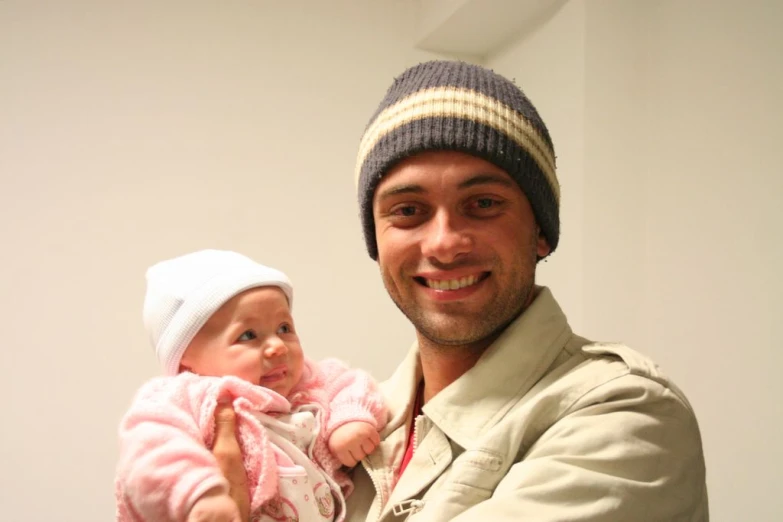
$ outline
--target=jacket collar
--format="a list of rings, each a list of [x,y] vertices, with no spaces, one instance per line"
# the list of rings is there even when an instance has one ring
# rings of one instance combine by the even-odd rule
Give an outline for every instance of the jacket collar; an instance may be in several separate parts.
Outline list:
[[[423,411],[449,438],[464,448],[494,426],[508,411],[548,370],[572,335],[565,316],[548,288],[537,287],[538,294],[529,307],[516,319],[507,328],[485,352],[475,366],[439,393],[424,406]],[[415,399],[417,385],[421,378],[421,371],[418,344],[415,343],[396,372],[384,385],[391,417],[385,433],[390,433],[406,422]]]

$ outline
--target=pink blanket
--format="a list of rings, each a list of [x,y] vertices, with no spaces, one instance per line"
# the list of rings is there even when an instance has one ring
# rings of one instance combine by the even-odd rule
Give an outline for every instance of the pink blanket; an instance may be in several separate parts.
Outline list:
[[[306,359],[302,380],[293,390],[288,400],[275,392],[233,377],[201,377],[189,373],[152,379],[140,389],[120,426],[120,455],[116,480],[117,522],[183,522],[196,500],[208,490],[219,487],[228,492],[228,487],[210,450],[214,436],[214,413],[219,397],[232,397],[237,417],[238,435],[249,483],[253,512],[276,495],[278,482],[276,458],[264,428],[252,412],[287,413],[305,404],[316,404],[322,407],[321,431],[314,447],[314,461],[339,484],[347,497],[353,487],[337,460],[328,450],[328,436],[344,423],[358,420],[370,423],[380,430],[386,423],[386,409],[373,381],[366,373],[349,369],[342,363],[332,359],[318,364]]]

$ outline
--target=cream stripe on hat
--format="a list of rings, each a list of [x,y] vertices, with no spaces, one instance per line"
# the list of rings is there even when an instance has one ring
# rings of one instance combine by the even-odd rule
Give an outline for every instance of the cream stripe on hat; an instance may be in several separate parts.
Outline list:
[[[432,117],[457,117],[474,121],[489,126],[508,136],[521,147],[529,152],[544,173],[558,201],[560,196],[560,189],[555,172],[555,160],[552,151],[546,146],[538,133],[528,121],[520,117],[511,107],[472,89],[444,86],[418,91],[383,110],[367,129],[360,144],[354,181],[358,184],[362,166],[368,154],[381,138],[398,128],[412,121]]]

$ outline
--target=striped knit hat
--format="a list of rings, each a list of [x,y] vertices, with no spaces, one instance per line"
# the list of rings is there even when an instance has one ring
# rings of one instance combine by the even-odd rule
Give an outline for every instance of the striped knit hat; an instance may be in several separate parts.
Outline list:
[[[513,82],[483,67],[456,61],[433,61],[413,66],[397,77],[370,121],[361,140],[355,173],[365,239],[369,254],[376,261],[378,254],[372,209],[374,192],[383,175],[401,160],[417,153],[430,150],[451,150],[465,152],[495,164],[509,174],[519,185],[529,201],[537,221],[552,251],[557,247],[559,236],[559,207],[560,189],[556,174],[554,149],[546,126],[529,100]]]

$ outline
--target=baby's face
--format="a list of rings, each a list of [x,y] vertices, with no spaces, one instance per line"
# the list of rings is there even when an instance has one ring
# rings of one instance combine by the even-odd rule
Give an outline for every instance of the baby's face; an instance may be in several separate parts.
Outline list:
[[[193,339],[182,358],[181,369],[205,376],[235,376],[287,396],[300,379],[303,371],[303,354],[286,296],[280,288],[271,286],[251,289],[235,296],[214,313]]]

